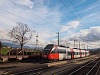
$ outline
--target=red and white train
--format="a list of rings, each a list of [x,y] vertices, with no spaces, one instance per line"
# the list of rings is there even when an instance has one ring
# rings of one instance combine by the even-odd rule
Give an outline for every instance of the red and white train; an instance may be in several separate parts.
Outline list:
[[[89,56],[89,51],[85,50],[83,50],[79,49],[81,50],[73,48],[69,48],[62,46],[60,46],[52,44],[47,44],[49,45],[45,45],[47,46],[43,49],[42,58],[47,59],[53,61],[57,60],[56,61],[58,60],[71,59],[83,57]]]

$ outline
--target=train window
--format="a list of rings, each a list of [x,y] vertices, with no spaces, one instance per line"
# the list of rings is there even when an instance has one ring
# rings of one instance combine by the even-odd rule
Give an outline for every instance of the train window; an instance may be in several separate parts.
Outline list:
[[[66,49],[58,49],[59,53],[66,53]]]
[[[75,55],[77,55],[77,52],[75,52]]]
[[[62,53],[66,53],[66,50],[64,49],[63,48]]]
[[[78,55],[78,52],[74,52],[74,55]]]
[[[68,51],[68,55],[71,55],[71,52]]]
[[[75,52],[75,55],[77,55],[77,52]]]
[[[76,55],[76,53],[74,51],[74,55]]]

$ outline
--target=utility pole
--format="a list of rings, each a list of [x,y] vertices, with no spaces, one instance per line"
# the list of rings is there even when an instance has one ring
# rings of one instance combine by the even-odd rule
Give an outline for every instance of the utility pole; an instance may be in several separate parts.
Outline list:
[[[59,32],[57,32],[58,36],[57,35],[58,39],[58,47],[59,45]]]
[[[79,42],[79,50],[80,48],[80,40]]]
[[[85,43],[84,45],[84,50],[85,48]]]
[[[88,39],[87,41],[87,51],[88,49]]]
[[[88,49],[88,44],[87,46],[87,51]]]
[[[75,44],[76,40],[74,40],[74,47],[75,49]]]
[[[37,31],[36,38],[36,47],[37,49],[38,41],[38,33]]]

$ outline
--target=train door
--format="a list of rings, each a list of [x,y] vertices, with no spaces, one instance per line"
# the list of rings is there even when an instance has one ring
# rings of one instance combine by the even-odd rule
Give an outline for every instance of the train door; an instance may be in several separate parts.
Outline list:
[[[85,58],[86,56],[86,49],[85,51]]]
[[[70,48],[67,48],[66,53],[66,57],[67,59],[71,59],[71,53]]]
[[[68,48],[66,48],[65,60],[66,59],[68,59]]]
[[[71,55],[71,59],[75,58],[74,57],[74,52],[72,48],[70,49]]]
[[[80,49],[80,57],[82,57],[82,53]]]

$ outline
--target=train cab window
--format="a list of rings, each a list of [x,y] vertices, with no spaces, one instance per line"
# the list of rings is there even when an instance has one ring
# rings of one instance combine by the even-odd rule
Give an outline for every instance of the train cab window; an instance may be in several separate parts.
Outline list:
[[[55,46],[53,45],[48,45],[43,49],[50,49],[50,50]]]

